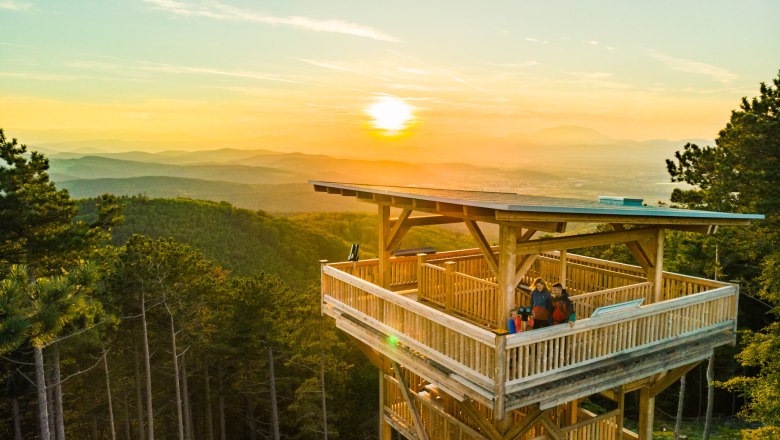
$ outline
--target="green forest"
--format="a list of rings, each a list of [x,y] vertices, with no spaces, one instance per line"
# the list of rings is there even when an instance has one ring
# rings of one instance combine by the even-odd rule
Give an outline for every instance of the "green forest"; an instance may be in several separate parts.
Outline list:
[[[0,132],[0,378],[0,438],[57,440],[76,439],[376,439],[378,414],[377,373],[357,348],[320,313],[319,260],[345,261],[351,243],[360,243],[363,258],[376,255],[376,215],[355,213],[326,213],[281,217],[234,207],[226,202],[103,195],[97,198],[76,200],[50,180],[48,159]],[[765,214],[767,219],[745,228],[722,228],[715,234],[701,236],[682,232],[667,232],[665,257],[666,270],[740,283],[739,345],[717,351],[714,438],[780,438],[780,127],[780,75],[769,84],[761,84],[756,97],[743,99],[712,146],[684,145],[667,163],[670,180],[688,184],[688,189],[675,189],[670,198],[676,207]],[[690,438],[700,438],[707,384],[701,367],[688,374],[683,415]],[[474,248],[470,237],[436,227],[413,228],[401,244],[408,248],[431,246],[439,250]],[[677,409],[679,387],[671,387],[657,399],[656,430],[659,438],[667,438]],[[601,247],[579,251],[615,261],[633,262],[623,247]]]

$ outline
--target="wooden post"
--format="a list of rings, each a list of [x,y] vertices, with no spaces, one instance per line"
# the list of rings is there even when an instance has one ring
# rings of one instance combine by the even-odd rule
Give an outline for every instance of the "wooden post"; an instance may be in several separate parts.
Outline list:
[[[386,396],[386,384],[385,377],[386,365],[389,360],[380,354],[381,362],[382,367],[379,368],[379,432],[379,440],[392,440],[392,427],[385,421],[384,412]]]
[[[389,288],[390,280],[390,252],[386,247],[386,243],[390,229],[390,209],[389,205],[378,204],[378,218],[379,222],[378,233],[378,267],[379,265],[378,277],[379,285],[384,288]]]
[[[324,269],[328,262],[328,260],[319,260],[321,268],[321,302],[320,307],[321,315],[324,316],[324,312],[323,308],[325,303],[324,298],[326,287],[327,282],[326,281],[326,277],[324,273]]]
[[[566,279],[567,279],[567,250],[560,250],[560,282],[566,289],[567,285]]]
[[[516,283],[515,277],[516,273],[517,256],[516,252],[517,244],[517,227],[511,225],[501,224],[499,230],[499,267],[497,280],[499,297],[496,302],[497,308],[495,315],[499,324],[503,330],[507,330],[507,319],[508,313],[514,304]]]
[[[617,423],[617,433],[615,438],[618,440],[622,440],[623,436],[624,423],[625,405],[625,386],[621,385],[619,388],[617,395],[618,400],[617,401],[618,408],[620,412],[618,416]]]
[[[446,271],[445,274],[445,309],[448,313],[453,310],[454,288],[454,276],[457,263],[452,261],[447,261],[444,265]]]
[[[650,388],[646,386],[639,389],[639,421],[638,428],[639,440],[653,440],[653,432],[654,410],[655,398],[650,396]]]
[[[654,281],[654,302],[658,303],[662,301],[664,292],[663,283],[663,268],[664,246],[664,242],[665,234],[664,229],[659,228],[657,232],[657,236],[655,239],[655,258],[654,267],[655,269],[653,283]]]
[[[495,420],[500,426],[505,417],[506,371],[506,344],[507,330],[496,330],[495,349],[496,351],[494,377],[495,377],[494,388],[494,395],[493,416]]]
[[[418,298],[421,297],[420,293],[422,290],[422,273],[423,265],[425,264],[425,260],[426,254],[420,252],[417,256],[417,280]]]

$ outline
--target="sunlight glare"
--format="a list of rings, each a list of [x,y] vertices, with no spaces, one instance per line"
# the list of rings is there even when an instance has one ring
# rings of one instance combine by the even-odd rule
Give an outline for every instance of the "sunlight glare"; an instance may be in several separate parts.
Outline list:
[[[372,117],[372,123],[375,128],[385,131],[386,134],[391,135],[397,134],[405,129],[413,118],[413,107],[406,103],[404,99],[392,96],[380,96],[373,103],[366,108],[365,112]]]

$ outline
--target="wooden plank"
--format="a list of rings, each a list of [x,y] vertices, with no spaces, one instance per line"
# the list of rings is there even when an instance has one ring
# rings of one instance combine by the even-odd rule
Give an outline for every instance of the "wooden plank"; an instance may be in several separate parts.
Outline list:
[[[686,374],[691,370],[700,364],[700,362],[694,362],[684,366],[676,368],[670,371],[663,377],[650,386],[650,393],[651,397],[655,397]]]
[[[579,248],[636,241],[646,239],[652,236],[657,230],[654,228],[642,228],[623,231],[602,232],[560,237],[531,240],[524,243],[517,244],[517,253],[524,255],[535,253],[538,254],[555,250]]]
[[[392,251],[397,246],[408,231],[410,227],[405,221],[411,216],[412,211],[408,209],[403,209],[400,215],[396,220],[395,223],[391,223],[389,219],[387,220],[389,228],[384,238],[384,246],[386,251]]]
[[[493,424],[482,415],[473,405],[470,399],[464,399],[458,403],[465,414],[466,413],[488,439],[493,440],[503,440],[503,436],[498,431]]]
[[[507,356],[506,345],[506,332],[496,334],[495,353],[494,393],[493,418],[498,421],[504,420],[505,416],[506,390],[506,360]]]
[[[396,378],[399,382],[402,394],[409,410],[413,418],[414,427],[420,440],[428,440],[429,438],[419,414],[416,409],[416,405],[414,405],[411,397],[409,387],[398,363],[393,360],[392,365]]]
[[[656,226],[663,229],[667,229],[680,231],[704,234],[714,234],[717,230],[719,226],[711,224],[693,225],[667,224],[657,224]]]
[[[349,320],[331,315],[336,319],[336,327],[353,336],[359,340],[373,347],[388,359],[398,362],[455,399],[460,400],[466,396],[488,407],[492,401],[492,393],[465,381],[465,379],[451,372],[443,370],[435,365],[424,361],[410,353],[406,350],[388,346],[386,338],[375,333]]]
[[[498,274],[498,259],[494,253],[492,248],[479,227],[476,221],[465,219],[464,222],[476,243],[486,259],[490,267],[495,274]]]
[[[468,380],[492,392],[493,380],[489,377],[477,371],[470,368],[445,354],[435,350],[423,342],[410,337],[347,306],[342,304],[336,304],[336,300],[328,300],[334,304],[337,313],[329,315],[337,319],[337,326],[340,318],[345,320],[348,315],[354,323],[355,320],[370,328],[376,333],[381,333],[385,338],[380,346],[374,345],[370,345],[379,351],[387,345],[387,340],[391,336],[400,343],[420,352],[425,354],[426,357],[438,363]],[[345,317],[338,316],[339,313],[344,313]]]
[[[650,225],[670,224],[679,225],[706,225],[739,226],[750,225],[751,219],[723,219],[696,217],[647,216],[635,215],[601,214],[554,213],[545,212],[513,211],[496,210],[495,219],[500,222],[521,222],[534,221],[547,222],[612,223]]]

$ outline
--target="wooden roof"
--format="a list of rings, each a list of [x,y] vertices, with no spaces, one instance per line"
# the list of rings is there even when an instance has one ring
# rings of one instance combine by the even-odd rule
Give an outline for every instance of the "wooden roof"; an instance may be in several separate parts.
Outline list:
[[[309,181],[316,191],[355,197],[363,201],[419,211],[497,223],[521,222],[525,221],[607,223],[611,222],[629,224],[724,225],[746,225],[752,220],[765,219],[763,214],[744,214],[650,206],[628,206],[600,203],[596,200],[589,200],[528,195],[514,193],[394,186],[316,181]]]

